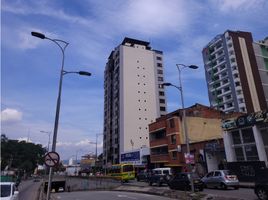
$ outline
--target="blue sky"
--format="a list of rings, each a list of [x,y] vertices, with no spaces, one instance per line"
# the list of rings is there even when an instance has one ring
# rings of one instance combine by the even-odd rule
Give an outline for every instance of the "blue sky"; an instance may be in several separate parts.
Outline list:
[[[196,103],[209,105],[201,52],[203,47],[215,36],[227,30],[238,30],[252,32],[254,40],[261,40],[267,36],[268,24],[268,4],[266,0],[169,0],[112,0],[108,1],[96,0],[2,0],[1,5],[1,133],[12,139],[24,139],[29,138],[32,142],[48,145],[48,135],[39,131],[53,131],[57,93],[60,73],[61,53],[58,47],[54,43],[30,36],[31,31],[43,32],[47,37],[64,40],[70,43],[66,50],[65,71],[77,71],[82,70],[91,72],[93,76],[87,77],[70,74],[64,76],[57,149],[62,159],[67,159],[77,154],[79,158],[83,154],[95,151],[95,145],[89,142],[95,142],[95,134],[103,131],[103,75],[106,61],[111,51],[122,42],[124,37],[130,37],[151,42],[152,48],[164,51],[165,80],[174,84],[178,84],[178,74],[175,63],[194,64],[199,66],[198,70],[185,69],[182,75],[185,101],[185,105],[190,106]],[[181,107],[179,92],[174,88],[167,88],[168,111],[172,111]],[[102,138],[98,137],[98,151],[102,152]]]

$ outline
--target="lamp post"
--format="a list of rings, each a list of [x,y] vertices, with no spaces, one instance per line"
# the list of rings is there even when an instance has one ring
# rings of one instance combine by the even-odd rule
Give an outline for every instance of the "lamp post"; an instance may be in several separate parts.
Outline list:
[[[50,138],[51,134],[50,130],[49,132],[47,131],[42,131],[42,130],[39,132],[48,134],[48,138],[49,136],[48,141],[47,152],[49,152],[50,142]]]
[[[181,100],[183,113],[183,118],[182,116],[183,121],[184,133],[186,146],[187,148],[187,156],[190,156],[190,148],[189,141],[188,130],[186,120],[186,113],[184,105],[183,89],[182,85],[181,76],[181,70],[185,68],[197,69],[199,67],[195,65],[189,65],[189,66],[182,64],[176,64],[177,68],[179,72],[179,86],[174,85],[170,83],[164,83],[161,85],[166,86],[172,86],[176,88],[180,91]],[[194,186],[192,176],[190,173],[191,189],[193,193],[194,191]],[[189,172],[192,172],[191,165],[189,162],[188,167]]]
[[[97,159],[97,148],[98,140],[98,136],[103,135],[102,133],[96,133],[96,141],[94,142],[88,142],[91,144],[95,144],[96,145],[95,147],[95,151],[96,161]]]
[[[76,73],[80,75],[92,76],[91,75],[91,73],[82,71],[76,72],[70,72],[64,71],[65,50],[69,43],[63,40],[57,39],[52,39],[45,36],[44,34],[36,32],[31,32],[31,35],[35,37],[37,37],[41,39],[46,39],[51,41],[57,45],[60,49],[62,53],[62,58],[60,75],[59,86],[57,102],[56,108],[56,112],[54,126],[53,134],[52,151],[56,151],[56,147],[57,135],[59,118],[61,101],[62,82],[63,78],[64,75],[70,73]],[[51,199],[50,198],[50,193],[52,177],[52,167],[50,167],[49,174],[48,186],[47,191],[47,200]]]

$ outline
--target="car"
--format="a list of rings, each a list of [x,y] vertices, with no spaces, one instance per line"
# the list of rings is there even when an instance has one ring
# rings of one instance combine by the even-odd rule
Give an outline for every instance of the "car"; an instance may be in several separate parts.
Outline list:
[[[145,170],[141,170],[143,171],[138,172],[136,177],[137,181],[147,181],[148,179],[148,172]]]
[[[151,171],[153,172],[148,175],[148,182],[150,186],[154,184],[154,183],[158,185],[156,186],[161,186],[163,184],[167,184],[172,175],[171,170],[171,168],[156,168]]]
[[[14,182],[0,182],[1,188],[1,197],[0,199],[3,200],[14,200],[18,199],[18,195],[19,193],[15,185],[17,184]]]
[[[197,174],[188,172],[185,172],[177,174],[169,180],[168,185],[170,189],[185,190],[183,191],[189,190],[187,191],[191,190],[191,183],[190,178],[194,179],[193,180],[194,186],[194,190],[197,191],[203,191],[203,184],[200,178]]]
[[[254,190],[255,194],[257,195],[260,200],[267,200],[268,198],[268,169],[267,168],[265,169],[260,170],[256,175],[256,178]]]
[[[223,189],[227,189],[228,187],[232,187],[235,189],[239,189],[239,181],[237,177],[234,173],[229,170],[214,170],[205,175],[201,180],[203,183],[205,188],[206,187],[219,188]]]

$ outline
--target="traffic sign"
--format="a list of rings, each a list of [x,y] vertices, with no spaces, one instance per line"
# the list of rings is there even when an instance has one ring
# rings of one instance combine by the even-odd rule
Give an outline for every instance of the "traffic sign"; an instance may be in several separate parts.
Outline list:
[[[184,152],[184,156],[186,164],[194,164],[194,155],[193,154],[185,153]]]
[[[45,155],[44,159],[45,157],[45,164],[50,167],[56,167],[54,166],[58,165],[60,158],[59,154],[56,152],[49,152]]]

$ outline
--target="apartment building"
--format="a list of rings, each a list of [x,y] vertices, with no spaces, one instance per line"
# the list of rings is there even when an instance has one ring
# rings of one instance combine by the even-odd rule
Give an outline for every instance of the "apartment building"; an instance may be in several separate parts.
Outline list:
[[[266,37],[266,38],[257,42],[253,42],[253,46],[255,54],[259,72],[261,80],[267,107],[268,105],[268,37]]]
[[[267,109],[267,102],[265,98],[265,93],[267,93],[267,86],[263,87],[267,81],[263,72],[260,76],[257,62],[253,47],[253,40],[251,32],[233,31],[227,30],[225,33],[218,35],[206,45],[202,52],[205,66],[205,72],[207,84],[210,103],[212,107],[219,109],[225,112],[240,112],[249,113]],[[265,60],[266,64],[267,60]]]
[[[186,120],[188,129],[188,133],[190,145],[190,152],[193,157],[193,164],[200,175],[204,175],[205,172],[217,169],[219,164],[225,160],[225,155],[222,135],[221,122],[221,118],[223,117],[223,113],[215,109],[200,104],[196,104],[185,109],[186,113]],[[187,165],[184,155],[187,151],[185,140],[185,135],[183,129],[182,109],[180,109],[159,118],[154,122],[149,125],[150,136],[151,164],[154,164],[154,167],[170,167],[175,171],[179,172],[184,170]]]
[[[164,81],[163,58],[163,52],[151,49],[149,42],[139,40],[130,38],[125,38],[122,43],[113,50],[110,55],[106,64],[104,76],[104,89],[105,93],[104,100],[104,124],[103,151],[104,165],[108,166],[112,164],[119,163],[121,154],[143,147],[149,147],[149,135],[148,124],[153,122],[157,118],[166,114],[166,107],[165,92],[162,84]]]

